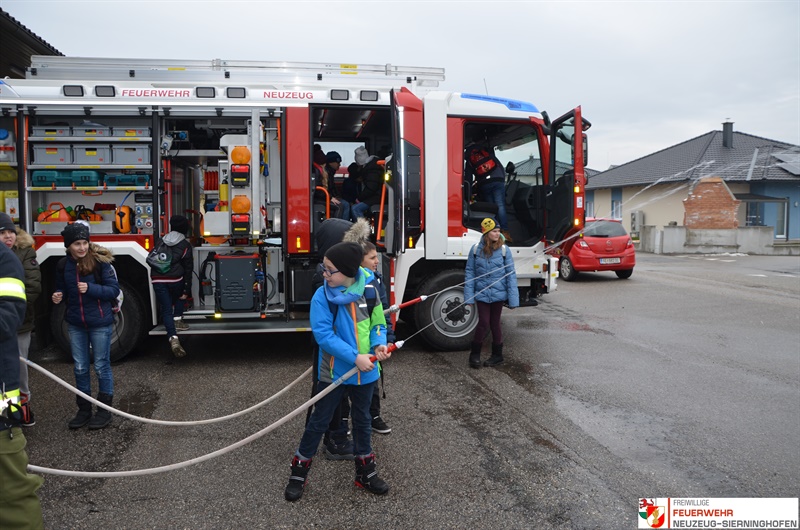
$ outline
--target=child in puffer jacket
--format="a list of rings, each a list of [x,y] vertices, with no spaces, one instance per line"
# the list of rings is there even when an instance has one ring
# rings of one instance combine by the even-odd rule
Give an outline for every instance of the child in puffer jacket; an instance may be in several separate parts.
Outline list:
[[[479,319],[469,357],[469,365],[473,368],[481,368],[480,358],[482,343],[490,328],[492,336],[492,354],[482,365],[489,367],[503,363],[503,341],[500,319],[504,304],[508,304],[509,308],[519,307],[519,295],[513,259],[511,253],[505,245],[500,227],[493,218],[485,218],[481,223],[483,236],[479,243],[470,251],[465,272],[464,296],[466,304],[476,304]]]
[[[334,387],[332,391],[316,403],[291,464],[291,475],[285,490],[286,501],[297,501],[302,497],[312,459],[346,390],[349,395],[352,406],[354,452],[356,473],[355,485],[376,494],[386,494],[390,486],[377,476],[375,458],[371,444],[371,421],[369,409],[373,393],[373,387],[379,376],[375,363],[369,358],[373,353],[379,361],[387,360],[391,355],[386,346],[386,328],[382,305],[378,303],[368,312],[364,291],[372,276],[370,272],[360,267],[363,256],[362,248],[358,243],[344,242],[332,246],[325,254],[323,261],[325,284],[318,289],[312,298],[310,315],[312,331],[321,351],[317,368],[319,377],[318,389],[321,393],[355,367],[359,371]]]

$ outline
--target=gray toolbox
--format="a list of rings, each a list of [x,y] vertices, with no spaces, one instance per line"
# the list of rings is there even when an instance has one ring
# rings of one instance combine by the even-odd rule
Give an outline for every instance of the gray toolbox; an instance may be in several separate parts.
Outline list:
[[[72,137],[104,138],[109,137],[111,133],[110,127],[94,126],[72,126]]]
[[[150,145],[138,145],[116,144],[112,146],[113,156],[113,163],[123,165],[148,165],[151,163],[150,156]]]
[[[73,163],[79,165],[106,165],[111,164],[111,149],[110,145],[104,144],[90,144],[72,145],[74,159]]]
[[[125,137],[129,138],[136,137],[150,137],[150,127],[112,127],[112,137]]]
[[[58,145],[33,145],[34,154],[33,163],[43,165],[67,165],[72,163],[72,151],[70,145],[62,144]]]
[[[31,136],[38,137],[66,137],[71,135],[70,126],[32,126],[32,131]]]

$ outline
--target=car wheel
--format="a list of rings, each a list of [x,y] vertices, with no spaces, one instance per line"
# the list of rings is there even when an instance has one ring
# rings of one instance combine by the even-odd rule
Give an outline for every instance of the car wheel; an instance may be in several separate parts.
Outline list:
[[[630,278],[633,272],[633,269],[626,269],[628,270],[623,270],[615,271],[616,274],[618,278],[622,279],[626,279]]]
[[[577,276],[578,272],[574,268],[572,263],[568,257],[562,256],[559,261],[559,269],[560,277],[566,281],[571,281]]]
[[[417,297],[421,294],[438,293],[423,302],[416,304],[415,321],[422,339],[431,346],[439,350],[449,351],[468,350],[478,322],[478,316],[474,305],[465,305],[463,286],[465,274],[463,269],[450,269],[439,272],[422,282],[417,292]]]

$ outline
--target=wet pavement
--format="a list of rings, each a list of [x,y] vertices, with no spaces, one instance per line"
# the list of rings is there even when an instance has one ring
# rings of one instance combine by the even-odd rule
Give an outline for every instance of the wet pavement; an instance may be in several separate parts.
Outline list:
[[[469,369],[466,352],[434,352],[411,338],[386,366],[383,416],[394,432],[372,436],[380,473],[393,489],[381,498],[353,488],[353,463],[315,458],[304,499],[294,504],[282,500],[291,456],[302,433],[304,413],[250,444],[212,460],[175,471],[139,477],[97,479],[48,476],[40,492],[47,528],[635,528],[639,496],[798,497],[800,417],[800,258],[737,256],[728,258],[641,255],[632,279],[619,281],[612,273],[583,274],[542,299],[538,307],[503,312],[506,363],[498,368]],[[197,420],[231,414],[268,398],[299,376],[311,364],[306,334],[186,337],[187,359],[174,360],[163,337],[150,337],[139,350],[114,366],[116,406],[130,413],[158,419]],[[307,400],[311,378],[254,413],[220,424],[182,427],[148,425],[117,417],[108,429],[68,431],[65,424],[75,412],[74,396],[32,369],[31,379],[37,424],[26,431],[32,465],[84,471],[136,470],[178,463],[221,449],[268,426]],[[71,383],[73,366],[54,349],[33,352],[32,359]],[[399,337],[411,335],[401,327]]]

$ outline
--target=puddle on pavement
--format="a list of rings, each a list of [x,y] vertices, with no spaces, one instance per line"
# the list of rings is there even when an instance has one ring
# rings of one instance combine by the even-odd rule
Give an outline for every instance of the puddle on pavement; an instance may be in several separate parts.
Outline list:
[[[134,392],[125,394],[119,401],[119,409],[127,412],[133,415],[149,418],[151,418],[153,413],[159,402],[159,394],[148,388],[141,387]]]

